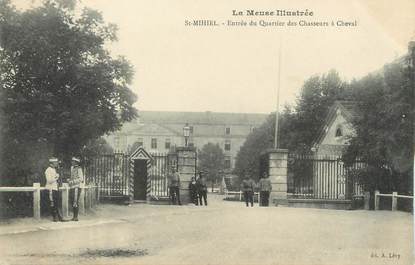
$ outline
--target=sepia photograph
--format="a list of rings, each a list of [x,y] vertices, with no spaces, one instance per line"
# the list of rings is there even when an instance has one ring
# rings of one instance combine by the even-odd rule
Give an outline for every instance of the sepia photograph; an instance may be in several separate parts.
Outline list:
[[[415,0],[409,0],[227,0],[0,0],[0,265],[116,265],[133,264],[200,265],[411,265],[415,263],[414,231],[415,29]]]

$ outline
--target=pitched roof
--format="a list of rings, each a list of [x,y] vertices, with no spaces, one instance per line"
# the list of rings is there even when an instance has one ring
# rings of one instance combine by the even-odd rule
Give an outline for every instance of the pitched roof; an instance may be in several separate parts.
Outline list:
[[[158,123],[178,123],[201,124],[218,124],[229,125],[242,124],[246,125],[250,124],[255,125],[261,124],[266,118],[269,114],[245,113],[230,113],[212,112],[208,111],[204,112],[181,112],[159,111],[139,111],[139,119],[141,123],[157,122]]]
[[[341,112],[345,118],[349,123],[352,123],[353,119],[357,116],[356,109],[356,102],[354,101],[349,101],[341,100],[343,101],[338,100],[340,101],[335,101],[333,105],[330,108],[324,123],[316,139],[313,144],[313,146],[320,144],[324,137],[326,133],[326,129],[331,126],[332,122],[334,122],[335,119],[337,114],[337,110],[341,109]]]
[[[354,101],[348,101],[342,100],[344,101],[335,101],[335,102],[329,111],[328,119],[330,116],[330,114],[335,114],[337,108],[340,108],[341,110],[348,122],[352,122],[353,118],[356,117],[357,113],[356,112],[357,103]]]
[[[131,122],[124,123],[121,129],[118,133],[124,134],[159,135],[174,135],[181,136],[182,134],[181,128],[178,132],[174,125],[180,124],[183,125],[188,122],[191,125],[237,125],[260,126],[266,119],[269,114],[243,113],[229,113],[207,112],[180,112],[158,111],[139,111],[139,118]]]
[[[131,134],[152,135],[180,135],[180,132],[177,132],[173,130],[167,126],[163,126],[163,124],[151,123],[144,124],[136,121],[125,123],[124,123],[121,130],[120,129],[119,133],[124,134]]]

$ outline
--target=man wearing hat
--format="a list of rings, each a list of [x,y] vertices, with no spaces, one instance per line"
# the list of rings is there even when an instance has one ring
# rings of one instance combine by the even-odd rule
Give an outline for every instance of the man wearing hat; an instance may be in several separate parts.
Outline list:
[[[46,184],[45,187],[48,191],[49,195],[50,207],[51,213],[53,217],[53,221],[55,222],[59,221],[63,221],[63,219],[59,213],[58,206],[59,196],[58,185],[59,173],[58,175],[57,170],[59,163],[59,162],[57,158],[50,158],[49,161],[49,166],[45,171]]]
[[[207,185],[206,180],[204,176],[204,172],[203,171],[199,171],[199,177],[197,181],[197,186],[199,201],[199,205],[202,206],[203,204],[202,199],[202,197],[206,207],[207,205]]]
[[[241,184],[241,187],[243,191],[245,200],[246,207],[250,206],[249,205],[250,202],[251,206],[252,208],[253,206],[253,198],[255,186],[256,186],[255,183],[251,177],[246,174],[245,173],[244,179]]]
[[[197,184],[195,178],[196,177],[192,177],[190,182],[189,185],[190,198],[191,202],[197,206],[198,204],[198,195]]]
[[[171,172],[168,176],[168,182],[169,190],[171,201],[173,205],[177,205],[176,204],[177,201],[178,205],[181,205],[180,194],[180,176],[176,169],[176,168],[173,164],[171,168]]]
[[[71,172],[71,176],[69,180],[69,184],[71,189],[73,213],[73,216],[72,221],[78,221],[78,216],[79,206],[78,204],[81,191],[80,186],[84,181],[84,176],[82,170],[80,166],[80,159],[73,156],[72,161]]]
[[[272,190],[272,186],[269,178],[266,173],[264,173],[259,181],[260,202],[260,206],[267,207],[269,206],[269,201],[270,193]]]

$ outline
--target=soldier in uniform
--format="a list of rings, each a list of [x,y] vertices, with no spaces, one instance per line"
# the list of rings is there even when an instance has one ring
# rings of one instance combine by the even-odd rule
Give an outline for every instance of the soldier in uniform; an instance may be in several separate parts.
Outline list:
[[[176,205],[177,202],[179,206],[180,204],[181,206],[180,195],[180,176],[175,167],[173,165],[171,169],[171,173],[168,177],[169,185],[169,189],[171,201],[173,205]]]
[[[206,207],[207,205],[207,187],[206,180],[202,171],[199,172],[199,177],[197,181],[197,186],[199,201],[199,205],[202,206],[203,204],[202,199],[202,197]]]
[[[198,203],[198,197],[197,184],[195,178],[196,177],[192,177],[190,182],[189,185],[190,199],[192,203],[194,203],[197,207]]]
[[[46,184],[45,187],[48,191],[50,206],[51,213],[53,217],[53,221],[55,222],[59,221],[63,221],[63,219],[60,214],[58,209],[59,195],[58,185],[59,175],[57,171],[59,163],[58,159],[56,158],[50,158],[49,161],[49,166],[45,171]]]
[[[73,157],[72,160],[71,172],[71,176],[69,182],[72,200],[73,214],[72,222],[73,221],[78,221],[79,204],[79,199],[81,191],[80,185],[84,182],[84,177],[82,169],[80,166],[80,159]]]
[[[247,208],[249,205],[249,201],[251,205],[252,208],[253,206],[253,198],[255,186],[255,182],[251,178],[246,175],[241,185],[242,186],[241,188],[244,194],[244,195],[246,206]]]
[[[260,180],[259,183],[260,201],[260,206],[268,207],[269,205],[269,199],[270,193],[272,190],[272,186],[269,178],[265,173]]]

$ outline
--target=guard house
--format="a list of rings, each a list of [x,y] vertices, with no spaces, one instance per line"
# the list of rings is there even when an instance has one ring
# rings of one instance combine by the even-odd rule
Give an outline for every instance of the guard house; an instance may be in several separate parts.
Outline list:
[[[349,101],[336,101],[330,109],[324,124],[313,146],[314,154],[320,157],[326,156],[331,157],[340,157],[342,153],[349,143],[349,139],[353,136],[355,132],[352,124],[352,120],[355,115],[355,102]]]
[[[152,163],[154,160],[152,156],[141,147],[134,151],[130,157],[131,168],[130,181],[129,180],[130,186],[129,195],[132,200],[141,201],[147,201],[147,198],[150,194],[150,189],[151,183],[148,177],[149,175]]]
[[[187,188],[191,177],[196,175],[196,152],[194,148],[181,147],[166,153],[153,153],[147,152],[143,147],[139,147],[129,155],[122,153],[117,153],[92,157],[86,159],[86,163],[85,170],[89,183],[95,183],[98,187],[100,199],[110,200],[119,200],[133,202],[162,203],[168,203],[169,194],[167,177],[172,166],[177,168],[182,177],[182,181],[181,194],[186,197],[188,193]],[[187,198],[183,198],[184,203]]]

